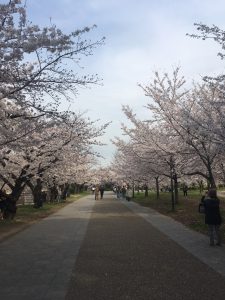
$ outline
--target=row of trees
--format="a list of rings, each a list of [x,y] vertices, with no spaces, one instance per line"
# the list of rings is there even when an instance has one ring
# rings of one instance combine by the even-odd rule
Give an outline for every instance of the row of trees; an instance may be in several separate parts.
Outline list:
[[[43,184],[53,191],[56,186],[66,187],[71,182],[83,183],[90,178],[90,169],[98,154],[93,151],[92,145],[100,144],[98,139],[103,133],[108,124],[98,126],[93,122],[80,113],[71,112],[67,108],[63,111],[58,108],[63,100],[65,105],[76,95],[80,86],[84,87],[99,83],[98,75],[80,75],[77,71],[82,57],[92,55],[94,49],[104,43],[104,38],[93,42],[85,37],[93,28],[88,27],[66,34],[54,25],[42,28],[28,21],[26,15],[26,2],[19,0],[11,0],[4,4],[0,4],[0,146],[0,196],[5,218],[16,210],[16,204],[26,186],[30,188],[36,202],[40,194]]]
[[[198,181],[201,186],[203,181],[212,187],[216,187],[217,183],[225,181],[225,168],[224,164],[225,150],[225,87],[224,76],[219,76],[215,78],[205,77],[202,82],[187,86],[185,79],[180,73],[180,69],[176,68],[172,75],[155,72],[153,80],[147,85],[139,85],[149,100],[146,107],[149,111],[149,120],[140,120],[129,106],[124,106],[123,110],[127,118],[132,123],[130,127],[122,125],[123,133],[130,139],[115,138],[114,143],[118,149],[113,164],[113,169],[117,174],[118,178],[130,182],[137,181],[151,185],[154,178],[158,195],[161,180],[164,185],[171,184],[172,192],[174,189],[175,203],[178,199],[178,181]],[[223,50],[225,45],[225,32],[215,26],[211,28],[201,24],[196,24],[200,34],[191,36],[204,39],[212,38],[221,45]],[[224,54],[219,52],[220,57],[224,59]]]

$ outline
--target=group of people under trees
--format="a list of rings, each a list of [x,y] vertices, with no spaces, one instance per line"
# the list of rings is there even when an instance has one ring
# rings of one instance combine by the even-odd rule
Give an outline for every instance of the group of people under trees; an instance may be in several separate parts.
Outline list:
[[[105,189],[104,185],[97,185],[94,187],[93,185],[92,190],[92,192],[95,196],[95,200],[99,200],[99,195],[101,200],[102,198],[103,200],[103,197]]]
[[[119,186],[114,186],[113,190],[116,194],[118,199],[120,198],[127,199],[125,200],[130,201],[132,197],[132,190],[130,186],[128,185],[123,185],[121,186],[117,185]]]

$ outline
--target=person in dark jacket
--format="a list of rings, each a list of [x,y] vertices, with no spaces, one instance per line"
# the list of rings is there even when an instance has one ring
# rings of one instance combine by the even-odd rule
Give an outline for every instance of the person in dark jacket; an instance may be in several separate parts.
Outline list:
[[[125,198],[126,196],[126,187],[123,185],[121,189],[122,198]]]
[[[210,189],[207,196],[206,196],[204,200],[205,214],[205,224],[207,224],[209,229],[210,245],[214,247],[215,241],[216,238],[216,245],[220,246],[221,244],[220,227],[222,221],[219,206],[220,202],[217,196],[216,190],[214,189]]]
[[[100,198],[103,199],[104,190],[105,190],[104,186],[102,184],[99,188],[100,194]]]
[[[187,196],[188,188],[188,187],[185,183],[183,186],[183,194],[186,200],[187,198],[188,194]]]

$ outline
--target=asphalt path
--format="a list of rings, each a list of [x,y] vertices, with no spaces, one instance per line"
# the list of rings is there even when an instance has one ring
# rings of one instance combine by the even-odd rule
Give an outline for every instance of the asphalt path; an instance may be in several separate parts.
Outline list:
[[[175,242],[169,237],[161,232],[144,219],[132,211],[122,203],[115,199],[106,199],[101,201],[97,201],[92,214],[88,227],[85,238],[82,244],[75,266],[73,270],[68,292],[66,298],[67,300],[78,299],[82,300],[123,299],[141,299],[145,300],[149,299],[182,300],[217,299],[225,300],[225,278],[195,257],[189,252]],[[207,243],[203,247],[209,247]]]
[[[89,196],[70,204],[54,214],[31,226],[23,231],[0,243],[0,299],[5,300],[58,300],[65,299],[65,296],[73,267],[85,234],[94,203],[92,196]]]
[[[225,278],[224,265],[219,269],[218,260],[223,264],[225,257],[225,245],[221,248],[210,248],[205,237],[194,232],[185,230],[180,224],[152,211],[141,208],[134,203],[117,200],[112,193],[106,193],[103,200],[94,201],[93,195],[88,196],[69,205],[55,214],[28,228],[0,244],[0,256],[1,260],[0,275],[0,299],[9,300],[64,300],[90,300],[123,299],[192,300],[225,299]]]

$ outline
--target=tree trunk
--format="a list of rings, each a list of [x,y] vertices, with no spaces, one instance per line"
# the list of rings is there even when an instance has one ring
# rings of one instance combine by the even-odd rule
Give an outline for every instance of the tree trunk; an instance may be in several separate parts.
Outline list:
[[[199,186],[199,191],[201,195],[204,189],[204,185],[202,180],[200,180],[199,182],[198,180]]]
[[[37,179],[36,185],[34,187],[33,192],[34,208],[38,208],[42,207],[43,203],[42,194],[42,183],[41,179]]]
[[[209,188],[216,188],[216,185],[214,177],[212,173],[212,171],[210,168],[209,173]]]
[[[132,189],[132,198],[136,197],[135,196],[135,185],[133,180]]]
[[[171,188],[171,199],[172,211],[176,210],[175,209],[175,205],[174,190],[174,173],[175,175],[174,168],[174,163],[173,156],[171,156],[170,158],[170,162],[169,164],[170,168],[170,172]]]
[[[156,184],[156,197],[158,201],[159,199],[159,176],[157,176],[156,178],[155,176]]]
[[[5,196],[5,197],[1,202],[1,208],[3,216],[3,219],[12,219],[15,217],[17,209],[17,205],[16,204],[20,197],[22,193],[25,186],[24,181],[22,180],[17,180],[16,184],[13,189],[11,194]]]
[[[29,187],[31,191],[33,196],[34,208],[38,208],[42,207],[44,198],[43,200],[42,187],[42,182],[40,178],[39,177],[34,185],[30,180],[27,184]]]
[[[75,193],[78,194],[79,192],[79,186],[76,182],[75,184]]]
[[[61,196],[63,200],[66,200],[68,193],[69,188],[69,184],[67,183],[65,184],[64,184],[62,188],[62,192]],[[80,185],[79,188],[80,189],[81,189]]]
[[[50,196],[50,202],[55,202],[57,200],[58,192],[58,191],[55,185],[54,185],[49,188]]]
[[[5,219],[13,219],[16,213],[17,207],[17,202],[19,199],[21,195],[28,180],[27,176],[27,170],[29,167],[29,165],[23,168],[19,176],[14,178],[15,180],[14,185],[12,184],[8,184],[11,190],[11,194],[7,194],[2,191],[1,190],[1,195],[3,199],[4,200],[0,201],[0,205],[4,220]]]
[[[175,204],[178,204],[179,200],[178,185],[177,174],[175,173],[173,177],[174,181],[174,198]]]
[[[209,158],[208,161],[207,167],[208,173],[208,187],[211,188],[216,188],[216,185],[215,180],[213,174],[212,167],[212,163],[211,165]]]
[[[137,188],[137,192],[139,195],[140,191],[140,188],[138,184]]]
[[[171,199],[172,211],[176,210],[175,209],[174,193],[174,185],[173,178],[172,167],[171,169],[171,175],[170,173],[171,177],[170,175],[171,183]]]
[[[148,197],[149,193],[148,195],[148,187],[147,183],[144,187],[145,193],[145,197]]]

